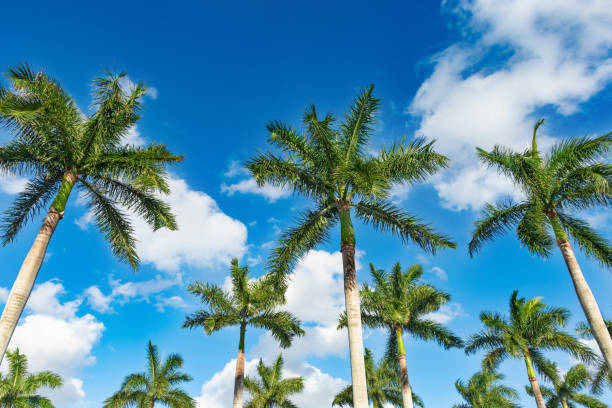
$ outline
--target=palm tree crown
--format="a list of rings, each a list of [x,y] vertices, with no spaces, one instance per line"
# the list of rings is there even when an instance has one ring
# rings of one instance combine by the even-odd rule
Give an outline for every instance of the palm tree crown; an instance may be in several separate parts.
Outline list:
[[[5,375],[0,374],[0,406],[7,408],[53,408],[51,401],[47,398],[36,394],[40,388],[56,389],[62,385],[62,380],[59,375],[49,371],[45,371],[34,374],[28,373],[28,361],[25,355],[19,353],[19,348],[14,351],[7,351],[7,355],[9,363],[8,373]]]
[[[590,375],[586,367],[580,363],[572,367],[562,376],[557,367],[555,365],[552,371],[553,375],[551,379],[554,388],[542,386],[542,393],[546,399],[546,408],[575,408],[579,405],[588,408],[605,408],[608,406],[589,395],[579,392],[589,384],[591,380]],[[526,386],[526,391],[529,395],[533,395],[532,389]]]
[[[199,297],[208,308],[200,310],[187,317],[183,326],[185,328],[202,327],[207,336],[227,326],[239,326],[243,328],[250,326],[269,330],[284,348],[289,347],[294,336],[300,336],[304,334],[298,319],[288,312],[284,311],[278,311],[277,307],[283,303],[283,294],[275,285],[275,281],[268,276],[257,279],[249,279],[249,267],[239,267],[238,259],[232,259],[231,275],[232,287],[231,292],[227,292],[218,286],[205,283],[197,282],[188,286],[188,291]],[[244,343],[243,337],[240,343]]]
[[[483,369],[483,371],[477,373],[472,376],[467,384],[460,380],[456,380],[455,388],[465,401],[464,403],[453,405],[453,408],[518,408],[521,406],[516,402],[518,399],[518,395],[516,391],[510,387],[505,386],[497,383],[505,377],[501,374],[488,369]]]
[[[402,407],[402,398],[400,380],[398,373],[391,362],[386,358],[381,359],[377,364],[374,360],[373,353],[367,347],[365,350],[365,361],[368,396],[373,405],[373,408],[383,408],[389,404],[394,407]],[[353,407],[352,386],[349,385],[336,395],[331,406],[349,407]],[[424,406],[422,400],[415,394],[411,394],[415,405],[422,407]]]
[[[442,247],[455,247],[455,243],[446,236],[437,232],[417,218],[403,211],[388,201],[391,187],[398,183],[418,183],[448,164],[448,159],[433,150],[433,143],[420,138],[408,143],[398,143],[374,156],[368,153],[369,138],[374,132],[375,116],[379,106],[379,100],[373,97],[373,86],[369,86],[356,97],[348,112],[338,126],[334,126],[336,119],[329,114],[320,119],[314,105],[303,114],[303,129],[295,129],[278,121],[269,123],[270,143],[281,150],[282,154],[260,153],[246,164],[259,185],[267,184],[289,189],[314,201],[315,208],[304,213],[296,226],[287,230],[281,237],[269,260],[271,270],[283,274],[290,271],[295,261],[307,251],[325,239],[331,227],[340,219],[350,217],[347,211],[353,208],[357,217],[377,230],[393,232],[404,241],[413,241],[426,250],[433,252]],[[352,227],[342,231],[342,243],[354,243]]]
[[[510,178],[525,196],[520,203],[508,201],[486,206],[481,219],[477,223],[468,249],[471,255],[478,251],[484,242],[491,239],[515,226],[518,239],[533,254],[548,258],[556,241],[571,237],[583,251],[605,265],[612,266],[612,247],[609,242],[590,227],[588,223],[572,215],[574,211],[612,205],[612,166],[604,162],[612,141],[612,133],[597,137],[584,137],[574,138],[557,143],[545,157],[537,150],[536,133],[543,120],[535,125],[531,149],[519,153],[498,145],[490,152],[477,148],[479,157],[484,163]]]
[[[431,285],[419,282],[423,274],[423,269],[418,263],[403,271],[399,262],[393,266],[391,274],[376,268],[370,263],[371,276],[375,286],[372,288],[365,283],[360,293],[362,300],[362,319],[364,324],[372,328],[382,328],[388,330],[388,349],[387,357],[391,358],[404,353],[403,342],[398,342],[397,334],[405,332],[424,340],[435,340],[445,348],[456,347],[462,347],[462,340],[441,324],[432,320],[429,314],[439,310],[441,306],[448,303],[450,299],[450,295],[437,289]],[[340,320],[344,321],[344,315]]]
[[[186,392],[178,387],[181,383],[191,381],[192,377],[179,371],[183,364],[183,359],[177,354],[170,354],[162,364],[157,348],[149,341],[147,349],[147,372],[132,374],[126,377],[119,391],[105,401],[104,408],[123,408],[132,407],[153,408],[157,402],[171,408],[195,408],[195,401]]]
[[[550,365],[541,352],[555,350],[569,352],[573,357],[586,361],[593,361],[595,355],[589,348],[573,336],[561,330],[565,325],[569,317],[568,309],[550,307],[541,302],[541,298],[535,298],[528,300],[518,297],[518,292],[514,291],[509,301],[510,315],[508,319],[496,313],[484,312],[480,313],[480,319],[487,329],[470,336],[465,348],[466,354],[472,354],[480,350],[487,350],[484,360],[484,366],[493,369],[502,361],[507,358],[523,358],[533,363],[540,373],[550,379],[551,373],[549,369]]]
[[[286,378],[282,378],[282,373],[284,361],[281,353],[272,365],[267,367],[260,358],[257,369],[260,379],[254,379],[248,376],[245,378],[244,385],[253,398],[246,404],[245,408],[297,408],[288,398],[292,395],[302,392],[304,385],[302,377]]]
[[[2,226],[2,240],[4,244],[11,242],[26,223],[39,213],[53,199],[49,210],[63,215],[71,190],[76,184],[87,201],[99,229],[105,236],[115,255],[135,268],[139,262],[130,221],[126,216],[125,209],[142,216],[154,229],[165,227],[176,230],[176,223],[168,205],[158,197],[158,193],[169,193],[164,169],[167,164],[180,161],[182,157],[171,154],[163,145],[152,145],[142,148],[124,145],[124,137],[140,117],[141,101],[147,90],[142,83],[127,91],[121,85],[126,74],[108,74],[95,80],[93,84],[94,112],[88,116],[81,113],[74,101],[57,82],[43,71],[34,72],[25,64],[9,70],[6,76],[9,88],[0,87],[0,123],[15,135],[15,139],[0,147],[0,172],[31,177],[24,190],[19,194],[5,214]]]

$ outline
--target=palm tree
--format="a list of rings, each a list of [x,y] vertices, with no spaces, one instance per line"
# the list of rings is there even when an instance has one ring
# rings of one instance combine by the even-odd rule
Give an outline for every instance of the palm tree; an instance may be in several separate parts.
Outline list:
[[[415,264],[404,272],[398,262],[393,267],[391,273],[387,273],[383,270],[377,270],[371,262],[370,266],[371,274],[375,287],[371,288],[365,283],[360,293],[361,297],[362,320],[365,325],[372,328],[381,328],[388,331],[387,350],[387,359],[398,358],[403,402],[404,408],[413,408],[411,387],[408,377],[403,335],[407,333],[424,340],[435,340],[446,349],[453,347],[462,347],[462,341],[445,327],[429,318],[429,314],[437,311],[450,300],[450,295],[437,289],[430,285],[418,282],[423,274],[422,266]],[[347,320],[344,313],[340,320],[340,326],[344,326]]]
[[[249,267],[240,267],[236,258],[231,261],[231,272],[232,288],[230,294],[218,286],[205,283],[197,282],[188,286],[187,290],[199,297],[207,308],[198,311],[187,317],[182,328],[202,327],[205,333],[209,335],[225,327],[232,326],[240,326],[240,336],[236,363],[233,408],[242,408],[245,358],[245,335],[247,326],[269,330],[273,336],[283,348],[289,347],[294,336],[301,336],[305,333],[300,327],[300,321],[287,311],[279,311],[278,307],[284,302],[284,289],[277,288],[275,280],[267,276],[257,279],[249,279]]]
[[[502,361],[507,358],[523,359],[526,365],[527,373],[538,408],[546,408],[535,372],[534,367],[546,378],[550,378],[554,375],[550,369],[550,364],[541,352],[553,350],[564,351],[569,353],[576,358],[589,362],[594,360],[595,356],[591,350],[572,335],[561,331],[569,317],[569,311],[565,309],[549,307],[542,303],[540,298],[527,299],[518,297],[518,292],[514,291],[509,301],[510,315],[508,319],[496,313],[481,312],[480,319],[487,329],[474,334],[470,337],[465,348],[466,354],[472,354],[480,350],[487,350],[483,365],[487,369],[493,369]]]
[[[244,385],[253,398],[246,404],[245,408],[297,408],[287,397],[302,392],[304,386],[302,377],[286,378],[282,378],[282,373],[284,361],[281,353],[274,362],[270,367],[267,367],[260,358],[257,368],[260,380],[254,379],[247,376],[244,381]]]
[[[34,374],[28,373],[28,358],[17,349],[14,352],[7,351],[7,355],[9,363],[8,373],[6,375],[0,374],[0,405],[4,408],[52,408],[54,407],[49,399],[37,394],[40,388],[54,389],[62,386],[62,380],[59,375],[49,371],[45,371]]]
[[[144,84],[138,84],[128,92],[121,87],[121,81],[126,74],[108,74],[95,80],[93,86],[95,112],[87,117],[80,112],[74,101],[57,82],[42,71],[34,72],[25,64],[9,70],[6,76],[9,88],[0,87],[0,123],[16,136],[13,140],[0,147],[0,173],[31,177],[30,181],[5,213],[2,226],[2,241],[5,245],[13,240],[25,224],[33,218],[51,201],[39,232],[19,271],[0,319],[0,362],[3,357],[13,332],[30,294],[53,232],[62,218],[73,187],[77,185],[85,198],[98,227],[108,241],[115,256],[135,269],[139,261],[135,248],[132,226],[126,215],[126,209],[144,218],[155,229],[163,228],[176,229],[176,223],[168,205],[158,197],[159,192],[169,193],[164,170],[167,164],[180,161],[183,157],[173,155],[162,145],[151,145],[142,149],[123,145],[123,138],[140,117],[141,99],[146,91]]]
[[[565,261],[577,295],[590,327],[608,365],[612,370],[612,339],[607,330],[595,298],[589,287],[577,261],[569,238],[573,239],[582,251],[606,266],[612,266],[612,247],[608,241],[588,225],[585,221],[575,217],[572,212],[599,207],[608,207],[612,202],[612,166],[605,161],[612,139],[612,133],[597,137],[585,137],[569,139],[556,144],[548,155],[542,157],[538,151],[536,133],[543,120],[539,120],[534,128],[531,149],[518,153],[497,145],[490,153],[478,148],[478,155],[483,162],[509,177],[521,189],[525,198],[519,203],[508,201],[486,206],[481,219],[477,221],[469,247],[470,256],[478,251],[484,242],[493,238],[516,225],[517,237],[530,253],[545,258],[550,257],[555,241]]]
[[[369,399],[372,403],[374,408],[382,408],[389,405],[396,407],[402,407],[402,391],[397,370],[393,366],[389,359],[383,358],[376,364],[374,360],[372,352],[366,348],[365,351],[365,363],[368,395]],[[349,407],[353,407],[353,386],[348,386],[335,396],[332,406]],[[412,399],[417,406],[424,407],[422,400],[416,394],[412,393]]]
[[[580,392],[584,388],[588,385],[591,380],[590,375],[586,367],[580,363],[572,367],[562,376],[557,367],[553,365],[553,375],[552,379],[553,388],[542,386],[542,393],[546,400],[546,408],[575,408],[577,404],[589,408],[607,408],[607,405],[593,397]],[[533,390],[526,386],[526,392],[533,397]]]
[[[196,402],[186,392],[178,387],[180,383],[191,381],[193,377],[178,371],[183,365],[183,358],[177,354],[170,354],[162,364],[157,348],[149,340],[147,350],[147,371],[129,375],[124,380],[119,390],[104,402],[104,408],[126,408],[130,407],[147,408],[154,408],[156,403],[172,408],[195,408]]]
[[[504,377],[503,375],[494,371],[485,368],[481,371],[476,373],[472,376],[467,384],[460,379],[455,382],[455,388],[465,401],[464,403],[454,405],[453,408],[519,408],[520,406],[516,401],[519,397],[517,393],[513,388],[498,384]]]
[[[604,359],[596,363],[595,373],[592,380],[591,392],[598,394],[602,392],[606,384],[612,389],[612,372],[606,363]],[[592,339],[593,337],[592,331],[588,325],[584,323],[580,323],[577,328],[578,334],[583,338]],[[612,337],[612,320],[605,320],[606,328]]]
[[[375,155],[368,154],[368,141],[374,130],[375,117],[380,101],[373,97],[373,86],[369,86],[356,97],[339,126],[333,126],[336,119],[329,114],[320,120],[314,105],[304,113],[302,129],[294,129],[278,121],[269,123],[270,143],[282,151],[282,155],[270,152],[260,153],[246,164],[260,187],[267,183],[274,186],[289,189],[314,201],[314,208],[303,213],[296,226],[285,231],[280,238],[268,261],[270,270],[280,277],[291,270],[297,260],[326,238],[331,228],[339,221],[343,264],[345,300],[347,313],[352,382],[355,388],[354,401],[356,408],[367,408],[367,399],[359,293],[355,267],[355,236],[351,216],[352,207],[356,217],[380,231],[388,231],[400,237],[404,242],[413,241],[424,250],[433,253],[438,249],[457,245],[445,235],[439,234],[419,219],[403,211],[388,200],[391,187],[395,184],[420,182],[447,164],[449,159],[433,151],[433,144],[419,137],[408,144],[401,142]]]

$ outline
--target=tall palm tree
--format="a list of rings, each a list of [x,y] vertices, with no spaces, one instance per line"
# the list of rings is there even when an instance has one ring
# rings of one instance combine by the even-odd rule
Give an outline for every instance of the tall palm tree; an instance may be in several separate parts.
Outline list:
[[[300,257],[326,238],[331,228],[339,221],[344,277],[344,287],[347,316],[352,382],[355,388],[354,401],[356,408],[367,408],[367,399],[359,293],[355,267],[355,239],[351,209],[356,217],[379,231],[388,231],[398,236],[405,242],[413,241],[424,250],[433,253],[438,249],[457,245],[446,236],[436,232],[427,224],[400,209],[389,201],[390,189],[396,184],[420,182],[447,164],[448,159],[434,151],[432,143],[420,138],[408,143],[401,142],[374,155],[368,152],[369,140],[374,131],[375,117],[380,101],[373,96],[373,86],[369,86],[356,97],[339,126],[334,126],[335,118],[328,114],[320,120],[314,105],[303,115],[303,128],[295,129],[277,121],[268,124],[269,142],[283,153],[260,153],[246,164],[260,186],[267,184],[292,190],[313,201],[314,208],[303,213],[296,226],[283,232],[269,259],[270,270],[280,276],[289,272]]]
[[[612,165],[605,161],[612,142],[612,133],[597,137],[582,137],[565,140],[556,144],[547,155],[542,156],[537,147],[537,130],[544,120],[539,120],[534,128],[531,148],[520,154],[498,145],[490,153],[478,148],[481,161],[509,177],[521,189],[525,198],[519,203],[508,201],[486,206],[481,219],[477,221],[469,247],[470,256],[478,251],[484,242],[491,239],[515,226],[518,239],[531,253],[544,258],[549,257],[556,242],[565,261],[577,295],[591,329],[608,365],[612,370],[612,339],[607,330],[596,300],[579,266],[569,239],[572,238],[581,250],[605,266],[612,266],[612,245],[584,221],[572,215],[575,211],[600,207],[608,207],[612,202]]]
[[[26,356],[19,353],[19,348],[14,351],[7,351],[7,355],[9,363],[8,373],[4,375],[0,373],[0,405],[4,408],[52,408],[54,407],[49,399],[38,394],[37,393],[40,388],[54,389],[62,386],[62,380],[59,375],[49,371],[45,371],[34,374],[28,373],[28,361]]]
[[[520,406],[517,402],[519,397],[517,393],[513,388],[502,385],[498,383],[505,377],[501,374],[485,368],[481,371],[476,373],[472,376],[467,384],[460,379],[455,382],[455,388],[465,401],[464,403],[453,405],[453,408],[519,408]]]
[[[433,286],[418,282],[423,274],[423,268],[419,264],[412,265],[407,271],[403,271],[398,261],[393,267],[391,273],[387,273],[383,270],[378,270],[370,263],[371,276],[375,286],[371,289],[366,283],[360,292],[361,298],[362,320],[367,327],[380,328],[388,330],[387,353],[387,359],[398,359],[404,408],[413,408],[412,393],[408,376],[403,334],[406,333],[424,340],[434,340],[447,349],[451,347],[463,347],[462,341],[443,325],[434,321],[428,317],[430,313],[438,311],[442,305],[447,304],[450,299],[450,294],[438,290]],[[346,315],[342,314],[339,325],[343,327],[346,323]]]
[[[555,364],[553,367],[553,375],[552,379],[553,388],[542,386],[542,393],[546,400],[546,408],[575,408],[577,404],[589,408],[607,408],[607,405],[589,395],[579,392],[589,384],[591,380],[590,375],[586,367],[580,363],[572,367],[562,376]],[[530,387],[526,387],[526,392],[533,397],[533,391]]]
[[[80,112],[75,103],[58,82],[42,71],[34,72],[26,65],[21,65],[7,71],[6,77],[9,87],[0,87],[0,122],[15,136],[13,140],[0,147],[0,173],[31,177],[30,181],[5,213],[1,228],[3,245],[11,242],[26,223],[36,216],[51,201],[38,234],[19,271],[0,319],[0,362],[32,289],[53,232],[62,218],[70,195],[75,185],[85,197],[99,229],[105,236],[115,256],[135,269],[139,261],[135,248],[132,225],[126,215],[126,210],[136,213],[155,229],[165,227],[176,230],[176,223],[168,205],[159,198],[159,193],[169,193],[164,170],[168,164],[180,161],[182,157],[171,154],[163,145],[151,145],[142,149],[123,145],[123,138],[140,117],[141,100],[146,91],[144,84],[139,84],[129,91],[123,89],[120,82],[126,74],[108,74],[95,80],[93,84],[94,105],[95,111],[87,117]]]
[[[145,372],[128,375],[124,380],[119,390],[104,402],[104,408],[126,408],[130,407],[147,408],[154,408],[156,402],[169,408],[195,408],[196,402],[186,392],[178,387],[181,383],[191,381],[192,377],[179,371],[183,364],[183,358],[177,354],[170,354],[162,363],[157,348],[149,340],[147,348],[147,368]]]
[[[202,327],[207,336],[228,326],[239,326],[240,334],[236,364],[233,407],[239,408],[243,406],[243,390],[245,362],[245,335],[247,326],[269,330],[273,336],[283,348],[289,347],[294,336],[301,336],[305,333],[300,327],[300,321],[288,312],[277,310],[284,300],[284,290],[276,286],[277,281],[267,276],[257,279],[249,279],[249,267],[240,267],[236,258],[231,261],[231,272],[232,290],[228,293],[218,286],[199,282],[189,285],[187,289],[193,294],[199,297],[206,308],[198,311],[187,317],[182,328]]]
[[[562,308],[549,307],[542,303],[540,298],[527,299],[518,297],[518,292],[514,291],[509,301],[510,316],[506,317],[490,312],[481,312],[480,319],[487,329],[470,336],[465,348],[466,354],[472,354],[480,350],[487,350],[483,364],[486,369],[493,369],[502,361],[507,358],[523,359],[526,365],[527,375],[532,388],[538,408],[546,408],[534,368],[546,378],[550,378],[554,375],[550,368],[550,364],[543,355],[544,351],[556,350],[568,352],[574,357],[587,362],[594,361],[595,355],[590,349],[573,336],[561,330],[569,318],[569,311]]]
[[[606,385],[612,389],[612,372],[604,360],[596,362],[595,373],[592,380],[591,391],[596,394],[600,394]],[[592,331],[588,324],[580,323],[577,328],[578,334],[583,338],[592,339],[593,337]],[[605,320],[606,327],[610,335],[612,336],[612,320]]]
[[[373,405],[373,408],[382,408],[389,405],[396,407],[402,407],[402,391],[399,376],[389,359],[383,358],[377,364],[374,360],[372,352],[366,348],[365,351],[365,362],[368,396]],[[350,384],[334,397],[332,406],[349,407],[353,407],[353,388]],[[422,400],[413,392],[412,399],[417,406],[424,407]]]
[[[266,366],[260,358],[257,368],[260,380],[254,379],[247,376],[244,381],[244,385],[253,398],[246,404],[245,408],[296,408],[296,405],[288,399],[291,395],[302,392],[304,385],[302,377],[286,378],[282,378],[282,373],[284,361],[281,353],[270,367]]]

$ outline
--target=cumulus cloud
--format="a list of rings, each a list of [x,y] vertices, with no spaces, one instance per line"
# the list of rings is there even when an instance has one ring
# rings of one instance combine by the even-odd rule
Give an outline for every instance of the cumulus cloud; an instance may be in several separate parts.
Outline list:
[[[136,248],[142,263],[154,265],[159,271],[176,272],[183,266],[194,267],[213,267],[226,264],[234,257],[242,257],[247,251],[247,228],[243,223],[225,214],[218,206],[214,199],[205,193],[191,189],[185,180],[171,175],[168,181],[171,194],[163,197],[170,205],[177,218],[178,231],[163,229],[154,232],[140,217],[133,217],[133,224],[137,241]],[[77,225],[87,227],[91,224],[92,218],[86,214],[78,220]]]
[[[449,281],[448,280],[448,275],[445,270],[437,266],[433,266],[431,270],[439,279],[445,282]]]
[[[17,194],[23,191],[28,181],[26,178],[21,177],[13,175],[2,175],[0,178],[0,191],[7,194],[12,195]]]
[[[445,324],[459,317],[467,316],[460,303],[450,303],[449,304],[441,306],[439,310],[435,312],[432,312],[426,315],[427,318],[441,324]]]
[[[289,190],[275,187],[267,184],[262,187],[258,186],[254,178],[248,178],[239,181],[233,184],[229,184],[223,183],[221,186],[221,192],[227,194],[228,196],[232,196],[237,193],[259,195],[267,199],[268,202],[274,202],[281,198],[285,198],[289,197],[291,193]]]
[[[92,353],[93,346],[98,343],[105,328],[103,324],[90,314],[81,315],[78,313],[81,302],[79,298],[68,301],[59,300],[66,293],[62,284],[55,281],[49,281],[35,286],[26,309],[26,316],[19,322],[8,349],[19,348],[21,352],[27,355],[29,362],[29,369],[33,372],[48,370],[56,372],[64,378],[64,384],[60,389],[46,392],[56,406],[69,407],[79,407],[85,398],[82,379],[78,378],[80,369],[95,364],[95,357]],[[3,360],[2,370],[6,369],[6,360]]]
[[[317,408],[330,405],[334,395],[348,383],[344,380],[332,376],[307,362],[307,357],[312,356],[320,357],[333,356],[348,359],[348,337],[346,331],[336,329],[338,316],[344,307],[344,302],[341,253],[337,252],[331,253],[320,250],[311,250],[299,261],[290,277],[286,296],[287,302],[283,309],[288,310],[301,320],[306,330],[304,337],[294,339],[292,347],[283,350],[269,333],[262,334],[254,347],[247,351],[247,356],[260,356],[269,364],[282,352],[285,360],[285,376],[300,376],[304,377],[305,387],[303,393],[294,397],[293,401],[299,406],[305,408]],[[231,405],[235,359],[203,385],[201,395],[197,400],[200,407],[214,408],[225,407]],[[257,361],[253,359],[247,363],[247,374],[254,373]],[[222,287],[226,290],[231,290],[231,281],[227,278]],[[313,293],[318,294],[313,301]],[[359,258],[364,253],[357,253]]]
[[[491,0],[445,2],[446,7],[459,16],[465,40],[450,46],[432,58],[433,72],[420,87],[409,108],[410,113],[422,119],[417,133],[438,140],[437,148],[453,160],[451,169],[440,176],[434,183],[445,206],[452,209],[477,209],[486,201],[493,201],[503,194],[515,194],[513,187],[507,180],[479,166],[474,151],[475,145],[489,150],[496,143],[512,146],[521,150],[527,148],[538,108],[553,106],[561,116],[575,113],[581,104],[601,90],[612,79],[612,58],[608,57],[612,44],[612,9],[606,0],[581,1],[577,0],[515,0],[503,2]],[[543,128],[543,145],[549,144]]]
[[[90,307],[95,310],[101,313],[115,313],[113,304],[117,304],[121,305],[129,301],[153,303],[158,311],[163,312],[166,307],[179,308],[185,307],[185,302],[180,296],[164,294],[164,292],[173,287],[178,286],[183,286],[182,275],[177,273],[173,278],[166,278],[158,274],[154,279],[139,281],[132,281],[124,282],[114,279],[111,275],[109,279],[109,284],[112,289],[109,295],[105,295],[98,286],[92,286],[84,290],[84,295]]]

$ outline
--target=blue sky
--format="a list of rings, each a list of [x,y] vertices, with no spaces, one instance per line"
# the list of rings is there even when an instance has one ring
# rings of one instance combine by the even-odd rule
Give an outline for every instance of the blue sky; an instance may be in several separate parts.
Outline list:
[[[199,306],[183,289],[196,279],[223,284],[232,255],[251,265],[254,276],[262,274],[270,244],[308,202],[282,191],[256,188],[240,165],[258,149],[267,149],[265,123],[276,118],[298,126],[302,112],[313,101],[320,111],[342,114],[357,91],[372,82],[382,103],[373,149],[416,135],[437,139],[438,149],[452,159],[452,167],[422,186],[396,188],[394,200],[456,239],[460,248],[432,256],[357,224],[360,281],[368,280],[368,262],[387,270],[396,260],[407,266],[418,261],[426,268],[425,280],[452,294],[451,304],[435,317],[464,337],[481,327],[478,317],[480,310],[505,311],[512,290],[572,310],[570,329],[583,317],[561,257],[557,255],[546,261],[532,257],[509,235],[488,246],[472,260],[466,250],[473,222],[484,202],[516,193],[506,180],[479,167],[473,147],[491,148],[496,142],[524,149],[536,118],[546,117],[541,144],[549,145],[557,138],[611,131],[612,12],[606,0],[506,1],[477,0],[434,2],[259,2],[132,2],[21,4],[15,2],[3,5],[1,69],[24,61],[57,77],[85,112],[90,104],[90,82],[106,68],[128,71],[130,80],[146,82],[153,89],[145,101],[144,117],[128,136],[131,143],[165,143],[172,151],[187,155],[183,163],[171,169],[172,202],[181,231],[152,233],[138,223],[139,250],[144,264],[137,274],[115,260],[75,195],[52,241],[34,293],[13,341],[30,356],[32,369],[55,369],[65,377],[68,385],[52,396],[59,406],[96,407],[117,388],[125,375],[143,369],[145,344],[149,338],[165,353],[180,351],[194,380],[185,387],[206,408],[226,407],[230,404],[237,331],[229,329],[210,337],[180,328],[185,315]],[[310,334],[285,352],[289,372],[306,377],[306,392],[295,400],[304,408],[325,406],[350,378],[345,333],[335,331],[335,317],[343,303],[338,233],[333,240],[307,255],[295,271],[286,306],[303,320]],[[479,367],[480,356],[466,357],[461,350],[443,351],[438,345],[407,339],[408,368],[413,387],[429,407],[443,407],[459,401],[453,385],[456,378],[467,378]],[[36,219],[11,246],[0,248],[5,271],[0,277],[0,295],[5,296],[39,225]],[[581,265],[604,314],[612,315],[611,272],[580,256]],[[266,335],[254,330],[247,334],[247,367],[260,357],[271,359],[279,351]],[[500,369],[530,407],[533,403],[524,395],[525,373],[521,362],[505,362]],[[5,209],[23,181],[4,177],[0,182],[0,207]],[[597,228],[611,237],[612,219],[608,211],[586,214]],[[380,357],[384,347],[384,334],[367,330],[365,343]],[[567,355],[551,355],[565,370],[571,365]]]

